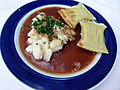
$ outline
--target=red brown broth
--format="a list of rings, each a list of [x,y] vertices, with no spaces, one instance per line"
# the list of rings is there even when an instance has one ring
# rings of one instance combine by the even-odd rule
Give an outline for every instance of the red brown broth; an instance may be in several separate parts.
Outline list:
[[[47,62],[43,60],[35,60],[34,57],[26,52],[25,49],[28,45],[27,41],[28,37],[27,35],[28,33],[31,29],[30,27],[25,28],[25,26],[30,26],[30,25],[32,22],[32,18],[33,18],[40,12],[44,12],[46,15],[53,16],[61,21],[65,23],[59,15],[58,12],[59,9],[61,9],[61,7],[51,7],[47,8],[44,8],[37,11],[30,15],[25,21],[21,29],[19,36],[19,42],[20,48],[23,54],[27,61],[31,63],[31,64],[37,68],[39,68],[39,69],[49,73],[60,74],[67,74],[79,71],[85,68],[86,67],[93,61],[96,54],[97,53],[91,52],[89,51],[81,48],[76,45],[78,41],[79,41],[81,37],[80,35],[81,29],[80,25],[77,25],[77,27],[75,29],[76,34],[75,39],[74,41],[68,42],[68,44],[66,45],[64,45],[63,49],[57,52],[53,53],[53,54],[50,61],[48,62]],[[80,68],[79,68],[73,64],[77,62],[78,63],[79,62],[80,64]]]

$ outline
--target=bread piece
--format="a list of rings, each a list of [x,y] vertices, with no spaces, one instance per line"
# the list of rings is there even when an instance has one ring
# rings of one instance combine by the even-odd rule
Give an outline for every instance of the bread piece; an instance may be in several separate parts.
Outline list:
[[[88,22],[84,21],[80,21],[81,29],[82,27],[81,32],[81,38],[77,44],[77,46],[78,46],[85,49],[90,51],[97,52],[106,53],[107,55],[108,51],[104,42],[104,31],[106,28],[107,27],[103,24],[99,23]]]
[[[86,19],[91,20],[95,20],[96,19],[89,11],[88,9],[87,11],[87,9],[83,4],[79,3],[79,4],[74,6],[70,8],[64,9],[59,10],[58,12],[63,19],[70,27],[74,29],[79,22],[81,20]]]

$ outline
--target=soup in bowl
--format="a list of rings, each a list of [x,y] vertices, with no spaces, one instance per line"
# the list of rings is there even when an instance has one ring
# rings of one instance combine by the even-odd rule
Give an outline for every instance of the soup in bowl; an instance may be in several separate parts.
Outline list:
[[[15,32],[15,36],[14,40],[17,51],[19,55],[25,64],[26,64],[31,68],[36,71],[44,75],[52,77],[62,78],[73,77],[84,73],[90,70],[98,61],[101,55],[100,53],[92,52],[77,46],[77,42],[79,41],[81,37],[80,32],[81,34],[81,29],[80,25],[77,25],[75,29],[70,28],[61,17],[58,12],[58,10],[66,8],[69,8],[69,6],[61,5],[49,5],[41,7],[40,7],[33,10],[26,14],[19,22]],[[33,34],[33,37],[35,33],[37,33],[36,36],[41,38],[39,38],[35,39],[40,41],[40,42],[36,43],[36,41],[34,45],[31,43],[34,43],[34,39],[32,42],[30,34],[32,30],[36,32],[31,34]],[[34,46],[38,46],[41,42],[40,40],[44,40],[42,39],[45,38],[46,42],[43,42],[43,43],[39,48],[33,49],[35,47],[31,47],[32,45]],[[61,38],[59,35],[60,32],[63,37],[63,35],[67,37],[62,39]],[[44,44],[45,46],[47,42],[47,50],[45,47],[43,50]],[[41,19],[41,17],[43,17],[42,22],[38,19]],[[37,26],[37,25],[40,27],[38,28],[40,29],[36,28]],[[38,50],[41,46],[42,49]],[[49,29],[49,30],[49,34],[48,31],[44,31],[47,30]],[[37,24],[40,23],[41,22],[42,24]],[[50,27],[53,29],[50,29],[49,28]],[[65,33],[66,31],[67,29],[67,33]],[[38,25],[43,25],[41,26]],[[42,50],[44,51],[40,51],[41,50]]]

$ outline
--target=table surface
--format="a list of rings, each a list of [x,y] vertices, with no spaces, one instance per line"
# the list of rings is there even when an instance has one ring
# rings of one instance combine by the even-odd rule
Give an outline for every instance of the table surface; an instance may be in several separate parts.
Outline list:
[[[117,46],[120,46],[120,35],[119,37],[120,31],[120,21],[119,23],[120,17],[120,0],[88,0],[77,0],[75,1],[79,1],[89,6],[99,12],[108,22],[111,26],[115,34],[117,41]],[[0,53],[0,90],[33,90],[32,88],[26,85],[20,81],[9,71],[4,62]],[[100,82],[99,84],[89,90],[120,90],[120,59],[120,51],[119,47],[118,47],[116,60],[114,65],[112,69],[105,79]],[[2,30],[2,28],[4,24],[10,15],[18,8],[29,2],[34,1],[32,0],[0,0],[0,33]]]

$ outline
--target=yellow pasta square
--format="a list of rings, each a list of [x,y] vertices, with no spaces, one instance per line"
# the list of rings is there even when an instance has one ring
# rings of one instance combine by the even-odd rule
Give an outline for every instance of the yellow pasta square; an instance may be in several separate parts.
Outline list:
[[[74,29],[81,19],[82,20],[86,19],[91,20],[95,20],[96,18],[89,12],[91,11],[88,11],[86,7],[82,4],[81,3],[79,4],[67,9],[62,9],[58,11],[58,12],[63,19],[70,27]]]
[[[87,50],[89,50],[95,52],[108,53],[108,51],[104,42],[104,31],[106,28],[107,27],[103,24],[99,23],[88,22],[84,21],[80,21],[81,29],[81,38],[77,44],[77,46],[81,47]]]

